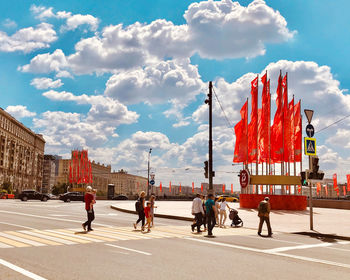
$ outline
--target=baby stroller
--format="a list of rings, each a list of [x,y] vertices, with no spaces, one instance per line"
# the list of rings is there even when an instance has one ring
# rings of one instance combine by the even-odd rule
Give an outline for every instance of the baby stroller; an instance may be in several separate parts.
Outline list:
[[[241,227],[243,226],[243,222],[239,216],[238,215],[238,211],[234,209],[231,209],[229,215],[229,219],[232,220],[231,227]]]

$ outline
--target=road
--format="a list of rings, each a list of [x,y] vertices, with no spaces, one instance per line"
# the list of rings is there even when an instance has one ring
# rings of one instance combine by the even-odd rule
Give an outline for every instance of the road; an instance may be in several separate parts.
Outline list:
[[[348,279],[350,275],[350,242],[332,239],[324,240],[299,235],[276,232],[272,238],[262,238],[256,235],[256,229],[238,228],[214,229],[215,238],[208,239],[204,236],[191,233],[189,223],[175,220],[157,219],[151,233],[142,233],[133,229],[132,224],[136,219],[135,215],[118,212],[110,209],[110,201],[98,201],[95,207],[96,219],[93,224],[95,231],[83,234],[81,224],[86,218],[83,202],[66,203],[54,200],[46,202],[34,201],[22,202],[18,200],[1,200],[0,208],[0,279],[34,279],[38,280],[49,279],[104,279],[133,279],[137,278],[168,279],[207,279],[211,278],[248,279]]]

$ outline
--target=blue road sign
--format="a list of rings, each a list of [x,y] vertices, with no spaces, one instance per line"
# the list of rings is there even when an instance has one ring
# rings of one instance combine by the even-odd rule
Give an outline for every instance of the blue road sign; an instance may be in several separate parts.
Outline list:
[[[155,181],[154,180],[150,180],[150,184],[153,185],[155,184]]]
[[[305,155],[315,156],[316,154],[316,140],[315,138],[311,138],[305,137],[304,140]]]

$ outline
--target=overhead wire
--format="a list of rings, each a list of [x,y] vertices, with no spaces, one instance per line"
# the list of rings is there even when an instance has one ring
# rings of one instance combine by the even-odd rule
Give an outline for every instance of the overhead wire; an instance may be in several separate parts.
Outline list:
[[[228,128],[232,129],[233,133],[234,131],[233,126],[228,119],[226,114],[220,101],[217,95],[214,87],[213,86],[213,91],[216,99],[224,115],[226,121],[228,125]]]
[[[345,120],[345,119],[350,117],[350,113],[349,115],[345,116],[338,120],[323,128],[318,131],[315,131],[315,134],[325,130],[334,125],[344,120]]]

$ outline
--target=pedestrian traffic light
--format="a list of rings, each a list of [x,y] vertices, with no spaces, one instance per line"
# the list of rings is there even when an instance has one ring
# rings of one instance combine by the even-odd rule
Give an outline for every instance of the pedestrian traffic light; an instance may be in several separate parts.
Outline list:
[[[205,178],[208,178],[208,161],[206,161],[204,162],[204,166],[205,174],[204,172]]]
[[[307,180],[307,176],[306,178],[307,174],[307,173],[303,171],[303,172],[300,173],[301,177],[301,184],[302,186],[306,186],[308,185]]]

